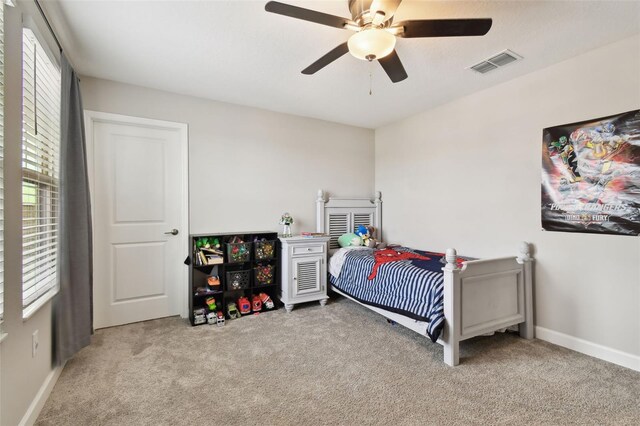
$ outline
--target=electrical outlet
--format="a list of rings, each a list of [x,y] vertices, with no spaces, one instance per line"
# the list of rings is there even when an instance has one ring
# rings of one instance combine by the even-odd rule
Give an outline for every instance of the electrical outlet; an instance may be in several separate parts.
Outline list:
[[[32,357],[35,357],[37,353],[39,345],[39,341],[38,330],[35,330],[32,335]]]

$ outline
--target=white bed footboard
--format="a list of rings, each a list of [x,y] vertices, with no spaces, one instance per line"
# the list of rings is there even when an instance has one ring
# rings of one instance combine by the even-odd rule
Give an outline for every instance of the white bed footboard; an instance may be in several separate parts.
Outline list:
[[[444,361],[453,367],[459,363],[459,342],[483,334],[514,325],[520,324],[520,335],[525,338],[533,338],[532,295],[531,259],[529,243],[522,243],[519,257],[508,257],[464,262],[462,268],[458,268],[456,262],[457,254],[455,249],[448,249],[446,253],[447,264],[444,269],[444,302],[445,324],[442,337],[439,342],[444,346]]]

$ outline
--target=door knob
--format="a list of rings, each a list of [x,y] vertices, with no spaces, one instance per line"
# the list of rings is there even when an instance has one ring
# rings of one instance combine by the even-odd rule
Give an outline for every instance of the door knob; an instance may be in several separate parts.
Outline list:
[[[172,229],[171,231],[163,233],[169,235],[170,234],[176,236],[174,235],[178,235],[179,231],[176,229]]]

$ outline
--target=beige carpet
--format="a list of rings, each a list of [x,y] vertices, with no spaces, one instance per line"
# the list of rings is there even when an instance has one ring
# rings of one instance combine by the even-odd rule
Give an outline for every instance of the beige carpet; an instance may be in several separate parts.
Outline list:
[[[399,326],[388,325],[385,319],[345,299],[334,300],[322,309],[317,303],[301,306],[288,315],[284,310],[228,322],[225,327],[208,326],[190,327],[185,320],[169,318],[96,331],[92,344],[67,364],[38,420],[37,425],[242,425],[379,424],[383,425],[588,424],[640,424],[640,373],[632,371],[537,340],[528,342],[512,334],[478,338],[461,345],[462,364],[452,369],[443,364],[441,347]]]

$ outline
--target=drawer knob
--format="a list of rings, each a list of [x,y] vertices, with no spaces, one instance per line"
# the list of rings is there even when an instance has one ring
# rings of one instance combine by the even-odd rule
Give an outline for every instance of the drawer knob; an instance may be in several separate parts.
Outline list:
[[[307,248],[307,251],[311,251],[312,249],[311,248]]]

